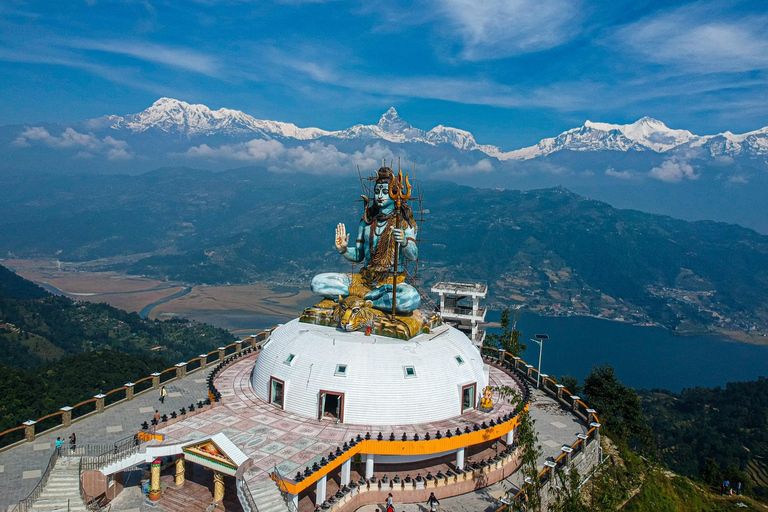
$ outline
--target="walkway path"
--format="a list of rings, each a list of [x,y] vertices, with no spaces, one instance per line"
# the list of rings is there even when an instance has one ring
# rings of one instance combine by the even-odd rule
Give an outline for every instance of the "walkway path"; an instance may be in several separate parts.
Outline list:
[[[211,367],[191,373],[182,379],[171,381],[165,384],[168,395],[163,405],[159,403],[157,391],[149,391],[136,397],[131,401],[124,401],[110,407],[100,414],[95,414],[76,422],[67,430],[60,429],[42,436],[38,436],[34,442],[26,443],[0,453],[0,510],[5,510],[9,506],[14,506],[21,500],[27,497],[37,484],[49,460],[55,446],[56,437],[61,437],[66,440],[72,432],[76,432],[78,444],[109,444],[134,434],[138,431],[141,422],[150,421],[156,409],[162,414],[167,414],[206,397],[207,393],[206,379]]]

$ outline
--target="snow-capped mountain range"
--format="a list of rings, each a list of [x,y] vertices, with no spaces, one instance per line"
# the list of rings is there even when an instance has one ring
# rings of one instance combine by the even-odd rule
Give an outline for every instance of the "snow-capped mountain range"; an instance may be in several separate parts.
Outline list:
[[[678,148],[703,148],[712,156],[755,156],[768,154],[768,127],[742,134],[722,133],[714,135],[698,136],[687,130],[670,128],[660,121],[646,116],[633,123],[622,125],[588,121],[583,126],[568,130],[555,137],[543,139],[537,145],[505,152],[496,146],[478,144],[470,131],[439,125],[427,131],[412,126],[400,117],[394,107],[385,112],[375,125],[359,124],[343,130],[329,131],[314,127],[302,128],[290,123],[257,119],[238,110],[226,109],[212,110],[205,105],[191,104],[171,98],[161,98],[145,111],[124,116],[112,115],[86,121],[84,127],[93,130],[107,129],[137,133],[156,131],[180,134],[192,138],[203,136],[222,135],[268,139],[293,139],[302,141],[326,138],[335,139],[377,139],[400,144],[405,143],[426,144],[431,146],[448,145],[464,151],[478,151],[499,160],[527,160],[566,150],[584,152],[607,151],[650,151],[662,153]]]

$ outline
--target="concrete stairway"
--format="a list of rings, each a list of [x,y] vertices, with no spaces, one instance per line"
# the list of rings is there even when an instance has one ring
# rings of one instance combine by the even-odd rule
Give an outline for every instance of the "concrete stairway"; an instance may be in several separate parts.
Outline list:
[[[258,512],[289,512],[288,506],[284,500],[282,495],[276,484],[271,480],[265,480],[253,484],[249,484],[251,494],[258,509]]]
[[[37,500],[32,505],[31,510],[35,512],[71,512],[87,510],[80,496],[79,468],[80,458],[74,457],[60,457],[57,461],[49,476],[48,480]]]

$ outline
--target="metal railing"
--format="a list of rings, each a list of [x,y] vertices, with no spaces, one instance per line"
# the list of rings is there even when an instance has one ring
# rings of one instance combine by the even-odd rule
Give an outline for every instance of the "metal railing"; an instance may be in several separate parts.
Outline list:
[[[138,452],[142,442],[138,434],[135,434],[118,441],[110,445],[92,445],[84,447],[86,449],[81,462],[83,469],[90,470],[95,470],[128,457]]]
[[[55,466],[59,456],[59,448],[54,448],[54,449],[47,466],[40,480],[37,485],[29,495],[28,497],[18,503],[17,507],[14,507],[13,512],[27,512],[31,507],[34,502],[38,499],[44,488],[50,476],[51,472]]]
[[[83,470],[88,468],[84,468],[84,462],[81,457],[78,470],[79,490],[81,499],[87,510],[91,512],[110,512],[111,508],[111,504],[107,504],[105,508],[101,506],[96,498],[86,493],[83,484]]]
[[[287,489],[284,480],[277,467],[275,465],[273,472],[276,477],[275,480],[282,496],[290,512],[298,512],[297,508],[292,499],[290,494]]]
[[[237,481],[239,484],[238,489],[238,493],[242,499],[240,500],[246,507],[248,512],[258,512],[258,508],[248,486],[246,481],[243,479]]]

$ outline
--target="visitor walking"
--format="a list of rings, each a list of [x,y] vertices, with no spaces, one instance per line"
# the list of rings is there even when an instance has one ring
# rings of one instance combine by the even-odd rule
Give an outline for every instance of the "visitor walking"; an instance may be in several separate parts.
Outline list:
[[[439,501],[434,494],[434,492],[431,492],[427,502],[427,504],[429,507],[430,512],[434,512],[438,511]]]
[[[73,453],[76,449],[76,446],[77,442],[76,438],[76,434],[73,432],[69,438],[70,449]]]
[[[389,493],[385,504],[385,511],[388,512],[395,512],[393,504],[393,497],[392,493]]]
[[[162,386],[160,393],[160,400],[161,404],[164,404],[164,401],[167,395],[167,391],[165,386]]]

